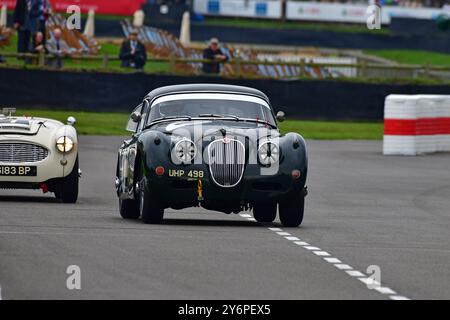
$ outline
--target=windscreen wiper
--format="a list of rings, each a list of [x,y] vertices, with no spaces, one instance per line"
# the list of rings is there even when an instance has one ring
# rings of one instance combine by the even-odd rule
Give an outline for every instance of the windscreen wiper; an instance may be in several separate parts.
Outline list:
[[[191,116],[185,115],[181,115],[177,116],[170,116],[158,118],[154,120],[143,128],[146,129],[150,127],[155,124],[166,121],[171,120],[178,119],[185,120],[189,120],[189,122],[192,118]]]
[[[236,116],[232,115],[228,115],[214,114],[201,114],[197,116],[200,117],[207,117],[224,118],[232,118],[236,120],[240,120],[240,118]]]
[[[268,122],[264,120],[258,119],[249,119],[245,118],[247,119],[240,119],[245,122],[249,122],[261,124],[267,125],[275,129],[277,129],[277,126]]]

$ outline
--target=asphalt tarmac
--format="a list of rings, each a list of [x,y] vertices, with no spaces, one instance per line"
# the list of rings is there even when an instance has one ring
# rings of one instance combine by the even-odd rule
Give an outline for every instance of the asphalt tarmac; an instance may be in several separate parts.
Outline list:
[[[69,205],[56,202],[52,195],[43,195],[40,191],[0,190],[0,283],[2,299],[450,299],[450,153],[413,157],[381,156],[381,141],[308,141],[310,169],[308,183],[309,188],[303,225],[299,228],[283,228],[279,222],[265,225],[254,222],[250,212],[228,215],[196,208],[185,210],[166,210],[165,223],[161,225],[145,225],[140,221],[123,220],[120,216],[113,183],[115,174],[117,150],[123,139],[119,137],[80,137],[80,166],[83,171],[78,204]],[[79,266],[81,289],[67,289],[68,266]],[[377,274],[381,283],[368,287],[367,283]]]

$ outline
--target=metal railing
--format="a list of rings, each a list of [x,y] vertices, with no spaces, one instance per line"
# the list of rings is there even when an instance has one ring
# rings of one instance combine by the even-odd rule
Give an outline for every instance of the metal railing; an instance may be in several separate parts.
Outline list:
[[[265,61],[247,60],[236,59],[225,62],[232,66],[233,74],[228,76],[239,78],[274,78],[269,76],[250,75],[245,73],[242,66],[278,66],[297,67],[300,71],[298,77],[306,76],[306,68],[356,68],[357,77],[369,78],[373,77],[380,78],[402,78],[417,77],[450,79],[450,66],[411,65],[401,64],[381,64],[367,63],[363,61],[356,63],[319,63],[309,62],[302,58],[299,62],[287,62]],[[120,61],[119,57],[108,55],[72,55],[60,56],[42,53],[41,54],[2,52],[0,50],[0,56],[7,58],[27,59],[35,61],[35,65],[42,68],[51,68],[46,65],[46,61],[53,59],[69,60],[76,61],[96,61],[100,63],[100,68],[106,70],[110,67],[110,63],[116,61]],[[186,73],[177,67],[181,64],[196,64],[216,62],[211,60],[191,58],[180,58],[173,55],[167,57],[149,57],[146,62],[163,62],[169,65],[168,71],[172,74],[181,74]],[[4,65],[8,66],[8,62]]]

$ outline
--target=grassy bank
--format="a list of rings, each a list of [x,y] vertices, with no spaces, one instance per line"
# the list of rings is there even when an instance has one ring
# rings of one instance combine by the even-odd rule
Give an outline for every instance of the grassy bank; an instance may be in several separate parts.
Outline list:
[[[297,132],[309,139],[329,139],[333,140],[348,139],[361,139],[374,140],[381,139],[383,134],[383,123],[377,123],[347,122],[288,120],[280,124],[282,133],[291,132]],[[52,118],[65,122],[69,115],[75,116],[77,120],[76,128],[81,135],[130,135],[124,129],[128,119],[128,114],[122,113],[81,112],[44,110],[19,110],[18,115],[27,114],[31,116],[36,116]]]
[[[79,134],[84,135],[125,135],[129,134],[124,129],[128,120],[128,115],[124,113],[111,113],[71,111],[39,110],[28,110],[18,109],[17,115],[25,115],[55,119],[60,121],[66,123],[68,116],[73,116],[78,120],[75,126]]]
[[[439,53],[435,52],[418,50],[364,50],[365,53],[383,58],[397,62],[401,64],[425,65],[436,66],[450,66],[450,54]]]
[[[244,18],[234,18],[212,17],[207,17],[204,22],[198,24],[202,24],[214,26],[229,26],[247,28],[276,29],[300,29],[314,31],[329,31],[334,32],[359,33],[391,34],[389,28],[385,28],[374,30],[369,30],[365,24],[354,24],[336,23],[314,22],[287,21],[283,22],[278,20],[252,19]]]

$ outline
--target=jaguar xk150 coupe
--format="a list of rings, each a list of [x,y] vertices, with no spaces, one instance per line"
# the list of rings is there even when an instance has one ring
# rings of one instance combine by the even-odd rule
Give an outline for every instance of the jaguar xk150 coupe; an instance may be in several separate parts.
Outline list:
[[[284,226],[299,226],[303,219],[308,164],[305,140],[297,133],[280,134],[277,123],[283,120],[285,114],[281,111],[275,116],[267,95],[255,89],[237,86],[210,84],[192,84],[163,87],[150,92],[131,114],[127,128],[133,135],[124,141],[119,151],[115,184],[118,196],[121,216],[127,219],[136,219],[141,216],[144,223],[161,223],[165,208],[180,209],[197,206],[227,213],[236,213],[252,209],[254,217],[258,222],[274,222],[278,206],[279,218]]]

